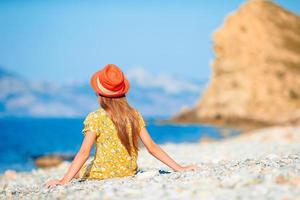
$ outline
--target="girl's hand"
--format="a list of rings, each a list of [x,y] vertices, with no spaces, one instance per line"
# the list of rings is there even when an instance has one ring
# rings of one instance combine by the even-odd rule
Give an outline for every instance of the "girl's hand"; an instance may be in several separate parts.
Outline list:
[[[199,169],[200,168],[196,165],[190,165],[186,166],[181,166],[181,168],[177,170],[174,171],[195,171]]]
[[[63,185],[64,184],[61,180],[55,179],[51,180],[46,183],[46,188],[52,188],[58,185]]]

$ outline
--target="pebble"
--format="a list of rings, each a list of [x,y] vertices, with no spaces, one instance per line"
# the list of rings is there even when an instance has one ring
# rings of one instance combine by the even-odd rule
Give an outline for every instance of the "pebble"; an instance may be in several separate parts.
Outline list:
[[[6,170],[4,173],[3,177],[6,178],[13,179],[17,177],[17,175],[16,171],[12,170]]]
[[[300,195],[300,146],[298,141],[283,142],[279,141],[246,141],[232,140],[232,141],[197,144],[199,143],[165,144],[160,146],[177,162],[184,165],[191,164],[196,164],[201,168],[196,171],[175,172],[154,158],[143,148],[139,154],[138,167],[143,170],[135,176],[103,180],[88,180],[84,181],[74,180],[69,184],[51,189],[47,189],[42,185],[48,180],[54,178],[60,178],[65,172],[70,163],[64,162],[55,168],[33,170],[31,173],[18,173],[14,171],[7,171],[0,176],[0,199],[99,199],[108,200],[131,199],[205,199],[214,200],[237,199],[251,200],[254,199],[260,200],[267,199],[277,200],[288,199],[299,199]],[[162,171],[168,171],[172,173],[159,173]]]
[[[160,173],[156,170],[152,170],[154,171],[147,171],[137,174],[136,177],[137,180],[146,180],[154,177]]]

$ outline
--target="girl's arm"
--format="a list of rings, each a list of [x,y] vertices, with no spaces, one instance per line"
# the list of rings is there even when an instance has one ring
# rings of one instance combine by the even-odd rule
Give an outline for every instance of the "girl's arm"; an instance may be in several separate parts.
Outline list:
[[[146,147],[149,153],[171,168],[175,171],[194,170],[198,169],[197,165],[182,166],[177,163],[162,149],[153,141],[146,128],[144,126],[140,132],[140,137],[143,143]]]
[[[46,187],[52,187],[57,185],[61,185],[67,183],[72,180],[79,171],[83,165],[87,160],[89,158],[90,152],[94,143],[96,139],[96,133],[90,131],[86,131],[86,133],[80,149],[76,155],[69,168],[67,172],[61,180],[53,180],[49,181],[46,183]]]

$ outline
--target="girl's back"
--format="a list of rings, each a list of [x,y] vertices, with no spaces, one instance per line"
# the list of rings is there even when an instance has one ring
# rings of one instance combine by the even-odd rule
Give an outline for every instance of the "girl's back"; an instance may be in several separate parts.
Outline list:
[[[117,130],[113,122],[107,112],[102,108],[100,108],[95,111],[88,114],[84,121],[84,127],[82,131],[83,135],[87,131],[91,131],[96,133],[97,137],[95,142],[96,148],[95,155],[93,159],[89,164],[85,164],[81,170],[79,176],[83,178],[106,179],[104,178],[120,177],[134,175],[137,170],[137,157],[138,153],[134,150],[132,142],[132,136],[131,127],[128,123],[128,129],[129,137],[131,148],[132,155],[130,156],[117,134]],[[140,130],[145,126],[144,119],[140,113],[136,111],[139,123]]]

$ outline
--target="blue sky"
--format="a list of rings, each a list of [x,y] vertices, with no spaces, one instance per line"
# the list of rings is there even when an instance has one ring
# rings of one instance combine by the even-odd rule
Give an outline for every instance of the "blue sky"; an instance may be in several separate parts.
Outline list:
[[[152,73],[173,74],[194,79],[208,78],[210,73],[209,63],[213,59],[211,33],[221,25],[225,16],[232,11],[236,10],[243,1],[239,0],[181,1],[68,1],[2,1],[0,3],[0,66],[13,70],[31,80],[46,80],[62,82],[68,80],[87,81],[92,73],[108,63],[114,63],[120,66],[125,71],[135,67],[142,67]],[[278,0],[277,3],[296,13],[300,14],[300,2],[296,0]]]

